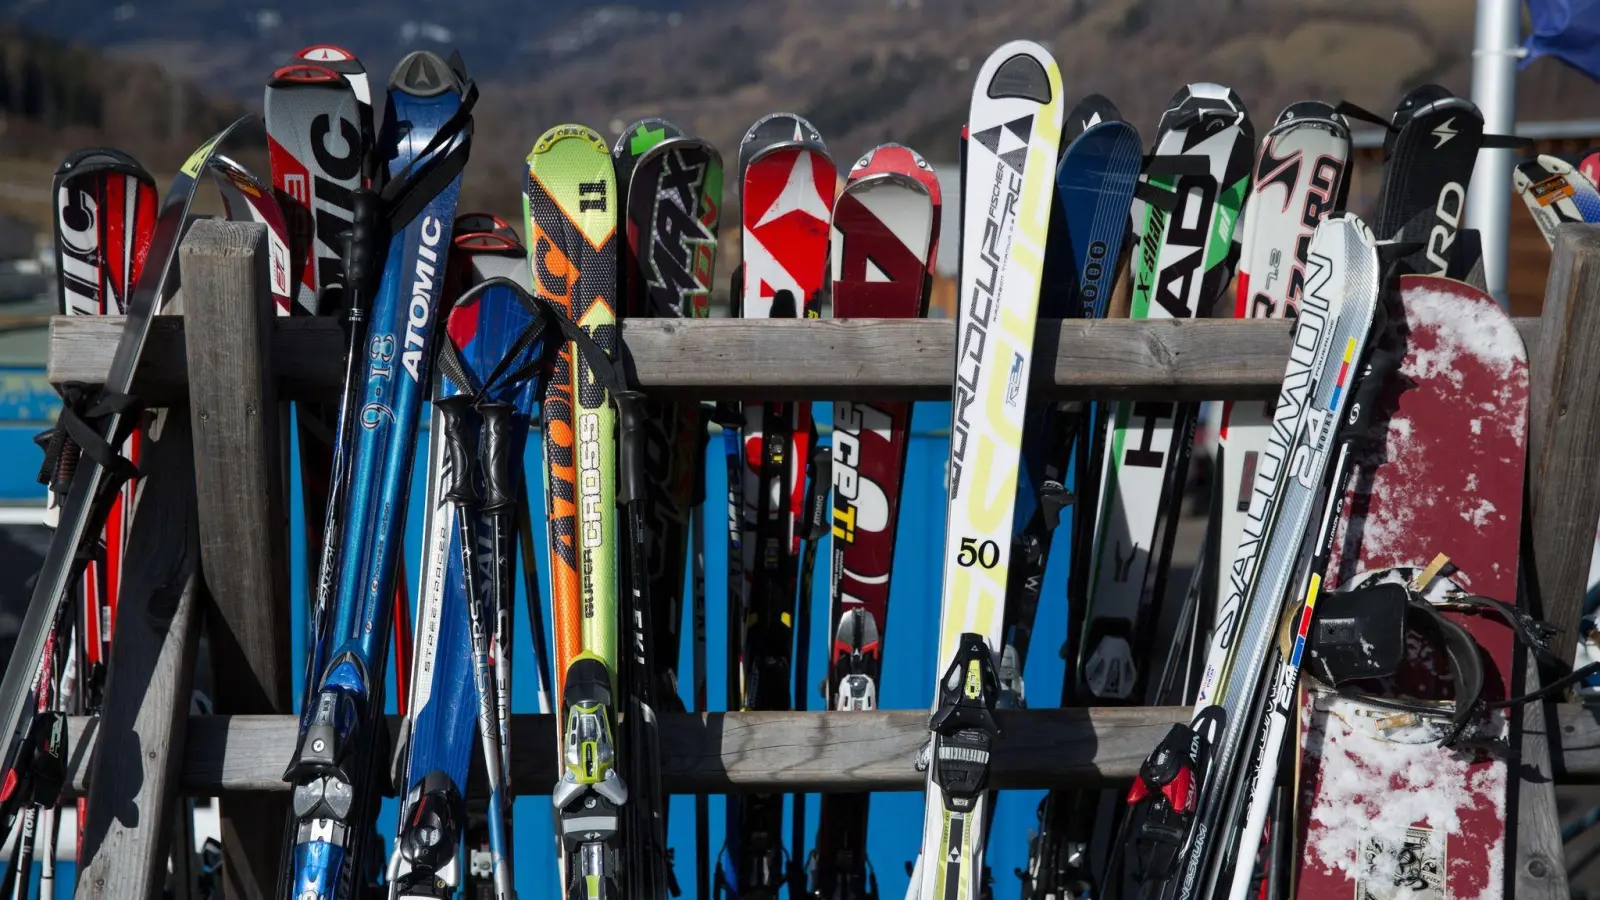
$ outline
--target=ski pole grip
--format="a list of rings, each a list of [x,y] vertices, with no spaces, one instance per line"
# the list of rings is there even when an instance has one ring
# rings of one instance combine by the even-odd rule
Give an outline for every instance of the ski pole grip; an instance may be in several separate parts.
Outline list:
[[[816,450],[812,458],[812,483],[807,512],[808,518],[808,531],[805,538],[816,541],[828,532],[831,519],[831,508],[829,502],[832,486],[831,469],[831,450],[825,446]]]
[[[637,499],[642,500],[645,495],[642,440],[640,434],[643,422],[642,393],[634,391],[619,391],[614,394],[619,414],[620,470],[620,483],[619,502],[625,506]]]
[[[510,403],[481,403],[478,409],[484,423],[483,438],[480,454],[484,484],[483,511],[491,514],[509,511],[515,502],[515,492],[512,484],[510,458],[513,407]]]
[[[352,192],[353,221],[344,246],[348,301],[361,302],[354,299],[367,297],[377,265],[379,253],[387,249],[380,246],[381,205],[378,195],[370,189],[360,188]]]
[[[448,487],[444,495],[446,501],[459,505],[472,505],[476,499],[472,478],[472,454],[468,442],[466,419],[471,398],[463,393],[435,400],[435,406],[441,416]]]

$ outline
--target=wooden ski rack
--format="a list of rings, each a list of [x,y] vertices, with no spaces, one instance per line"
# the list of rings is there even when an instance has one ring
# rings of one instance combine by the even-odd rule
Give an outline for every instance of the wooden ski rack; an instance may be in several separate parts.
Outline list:
[[[281,779],[296,737],[290,685],[288,536],[279,412],[282,400],[337,400],[345,341],[336,321],[274,317],[263,226],[200,219],[180,247],[185,313],[156,320],[134,389],[149,405],[171,410],[141,464],[146,474],[119,607],[104,716],[70,723],[71,789],[89,795],[89,816],[78,876],[78,897],[155,898],[166,878],[176,805],[183,795],[220,796],[224,859],[221,889],[231,898],[270,897],[276,883],[288,787]],[[1516,320],[1529,351],[1532,382],[1523,570],[1531,609],[1561,629],[1560,648],[1571,657],[1600,505],[1600,226],[1566,225],[1558,236],[1541,317]],[[621,330],[634,380],[651,396],[693,399],[948,399],[954,365],[954,321],[670,321],[629,321]],[[870,713],[716,713],[661,716],[664,778],[680,792],[921,790],[912,759],[927,737],[925,710]],[[1291,327],[1286,321],[1040,322],[1034,390],[1056,398],[1240,399],[1272,397],[1286,365]],[[1002,711],[992,778],[997,788],[1096,787],[1128,779],[1171,723],[1188,717],[1178,707]],[[1517,737],[1520,786],[1508,810],[1518,842],[1508,897],[1567,898],[1554,783],[1600,783],[1600,712],[1561,702],[1527,707]],[[54,383],[103,381],[122,327],[119,318],[57,317],[51,322],[49,376]],[[518,793],[547,793],[555,763],[549,716],[515,717],[513,781]],[[202,608],[216,677],[215,716],[187,715]]]

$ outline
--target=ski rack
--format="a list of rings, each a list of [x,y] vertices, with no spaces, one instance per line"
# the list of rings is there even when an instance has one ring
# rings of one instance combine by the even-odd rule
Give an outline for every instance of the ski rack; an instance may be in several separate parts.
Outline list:
[[[273,317],[263,225],[197,220],[180,249],[186,313],[156,318],[133,390],[152,407],[188,408],[148,453],[110,667],[106,713],[98,720],[70,720],[70,793],[88,793],[90,814],[79,872],[78,897],[140,897],[160,894],[180,796],[221,796],[225,890],[233,897],[267,897],[274,888],[288,789],[281,776],[298,733],[290,695],[288,533],[280,431],[282,399],[336,401],[343,370],[344,335],[334,319]],[[1600,505],[1600,329],[1600,225],[1563,225],[1558,234],[1541,317],[1516,319],[1532,366],[1524,583],[1534,611],[1569,635],[1576,633]],[[638,388],[664,399],[949,399],[955,345],[952,320],[645,320],[623,325],[623,348]],[[926,710],[661,714],[662,778],[680,793],[922,790],[913,760],[928,737]],[[1280,321],[1068,321],[1041,321],[1032,389],[1048,397],[1088,399],[1268,399],[1275,393],[1287,359],[1291,323]],[[1095,787],[1126,780],[1187,707],[1003,710],[990,779],[996,788]],[[1518,840],[1508,897],[1567,898],[1554,783],[1600,783],[1600,713],[1563,703],[1527,706],[1519,731],[1521,783],[1508,814]],[[47,374],[53,383],[103,381],[123,322],[116,317],[53,317]],[[513,781],[520,793],[547,793],[555,765],[550,716],[522,715],[513,719]],[[202,608],[216,677],[215,716],[186,715]],[[1574,640],[1559,645],[1570,661]]]

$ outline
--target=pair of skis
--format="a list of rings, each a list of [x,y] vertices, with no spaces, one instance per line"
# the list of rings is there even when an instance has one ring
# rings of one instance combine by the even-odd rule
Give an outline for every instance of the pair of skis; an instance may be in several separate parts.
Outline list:
[[[206,170],[221,178],[246,174],[214,153],[240,123],[236,122],[200,146],[183,164],[158,207],[150,177],[125,153],[96,149],[72,154],[58,172],[53,194],[57,203],[57,239],[62,251],[61,299],[69,314],[124,313],[127,318],[106,382],[100,386],[68,385],[63,388],[63,406],[56,427],[41,438],[47,457],[40,478],[56,497],[56,529],[0,685],[0,735],[4,735],[4,781],[0,785],[0,816],[6,833],[19,832],[7,887],[15,894],[28,892],[35,841],[42,841],[41,861],[47,879],[54,880],[54,846],[59,820],[55,812],[66,760],[65,713],[73,707],[96,710],[119,586],[122,545],[131,512],[141,410],[129,392],[151,321],[175,291],[176,279],[170,276],[194,192]]]
[[[630,721],[637,725],[640,770],[634,781],[644,793],[637,812],[633,864],[653,875],[652,896],[676,885],[676,873],[664,867],[668,797],[661,786],[654,732],[655,710],[685,711],[679,686],[686,561],[693,551],[691,618],[693,625],[692,693],[694,710],[706,709],[704,526],[701,510],[707,416],[699,405],[644,401],[631,406],[637,417],[623,451],[637,453],[632,475],[624,475],[625,494],[637,495],[639,516],[629,515],[630,554],[624,575],[628,593],[626,675]],[[621,317],[702,318],[708,315],[716,258],[716,235],[722,207],[723,167],[720,153],[706,141],[686,134],[666,119],[649,118],[628,126],[612,147],[626,230],[621,276]],[[709,876],[709,800],[696,797],[696,882],[704,886]]]
[[[809,402],[743,404],[738,441],[729,460],[729,477],[738,481],[738,592],[730,597],[731,662],[736,660],[737,679],[730,678],[730,708],[745,710],[805,709],[805,656],[796,652],[796,640],[808,638],[809,612],[803,596],[797,609],[796,592],[810,585],[810,572],[801,573],[802,541],[813,545],[821,537],[815,502],[829,483],[826,452],[819,452]],[[757,121],[746,132],[739,148],[742,261],[735,285],[736,315],[746,318],[816,318],[821,314],[837,174],[830,154],[810,123],[790,113],[773,113]],[[799,863],[785,852],[783,830],[784,797],[778,793],[728,797],[727,840],[719,865],[717,891],[739,898],[771,894],[786,882],[799,891],[803,877]],[[794,835],[804,835],[803,798],[796,797]]]
[[[525,271],[525,251],[508,225],[490,216],[462,215],[455,224],[429,446],[425,538],[405,750],[405,800],[388,878],[395,897],[450,897],[474,875],[499,899],[515,896],[511,861],[509,744],[511,643],[518,532],[528,528],[520,463],[549,340],[545,310],[503,282],[520,283]],[[474,737],[489,776],[490,794],[481,807],[464,799]],[[522,559],[535,635],[542,620],[532,558]],[[539,652],[541,681],[548,663]]]
[[[709,274],[711,257],[700,257],[692,239],[655,253],[657,227],[650,228],[648,253],[622,199],[617,161],[597,132],[567,124],[545,132],[528,157],[525,203],[534,291],[580,328],[553,361],[543,403],[546,474],[558,729],[562,769],[553,793],[564,895],[569,898],[665,897],[674,882],[665,845],[665,819],[656,730],[656,707],[676,690],[664,690],[655,660],[657,602],[651,559],[665,563],[664,553],[653,553],[647,517],[664,509],[648,460],[647,442],[662,435],[661,419],[683,420],[671,407],[650,406],[624,386],[614,366],[618,348],[618,287],[639,278],[646,263]],[[654,155],[641,145],[629,185],[639,204],[690,203],[702,208],[710,201],[704,186],[681,185],[705,177],[713,161],[703,144],[685,140]],[[700,303],[698,285],[656,283],[676,296],[652,294],[658,312],[682,312],[685,287],[691,309]],[[689,207],[678,206],[676,222],[700,232],[713,229],[715,220],[684,223]],[[626,566],[617,550],[625,542]]]
[[[477,92],[455,57],[449,62],[419,51],[402,60],[391,79],[384,128],[376,147],[387,168],[354,198],[355,217],[345,255],[347,309],[367,311],[367,317],[351,316],[351,349],[331,468],[341,495],[330,498],[318,586],[318,625],[300,737],[284,778],[293,785],[280,890],[287,895],[351,897],[363,890],[380,851],[370,846],[377,775],[384,769],[383,687],[403,531],[406,506],[421,402],[432,386],[434,319],[439,310],[461,173],[471,146],[471,111]]]
[[[62,816],[55,806],[60,787],[57,765],[65,760],[64,717],[67,713],[97,715],[102,709],[107,659],[120,586],[124,547],[131,519],[136,482],[123,483],[106,516],[100,553],[88,562],[72,603],[64,603],[51,627],[45,655],[39,659],[33,689],[36,695],[24,753],[32,759],[31,772],[21,772],[1,790],[6,801],[15,793],[24,807],[18,816],[6,819],[4,833],[12,835],[12,851],[0,889],[0,896],[26,898],[34,859],[41,867],[40,896],[48,896],[55,879],[55,854]],[[154,223],[157,196],[153,180],[135,160],[115,150],[90,149],[71,153],[57,171],[52,192],[55,202],[55,244],[58,262],[58,308],[65,315],[119,314],[143,266]],[[43,474],[53,499],[70,484],[72,459],[68,468]],[[138,432],[133,433],[121,450],[136,466],[138,457]],[[86,806],[81,798],[77,805],[78,843],[80,847]]]

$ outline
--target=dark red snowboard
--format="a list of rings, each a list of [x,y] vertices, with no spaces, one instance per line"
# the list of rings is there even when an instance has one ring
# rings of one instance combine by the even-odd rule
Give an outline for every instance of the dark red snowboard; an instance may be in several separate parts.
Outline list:
[[[1402,580],[1414,577],[1440,553],[1451,563],[1423,594],[1433,601],[1455,588],[1509,602],[1516,601],[1529,380],[1525,348],[1511,321],[1491,297],[1465,284],[1436,276],[1403,276],[1384,346],[1405,353],[1400,370],[1385,388],[1375,425],[1388,435],[1358,457],[1344,518],[1337,528],[1327,584],[1335,590],[1375,579],[1384,569]],[[1440,748],[1440,722],[1342,697],[1309,678],[1303,679],[1295,897],[1364,900],[1499,900],[1504,894],[1508,768],[1503,754]],[[1440,645],[1407,631],[1405,665],[1382,691],[1427,699],[1451,699],[1451,670]],[[1484,699],[1495,702],[1508,696],[1514,637],[1498,617],[1448,610],[1443,615],[1462,624],[1479,644],[1485,667]],[[1497,712],[1486,728],[1490,737],[1508,739],[1506,716]]]

